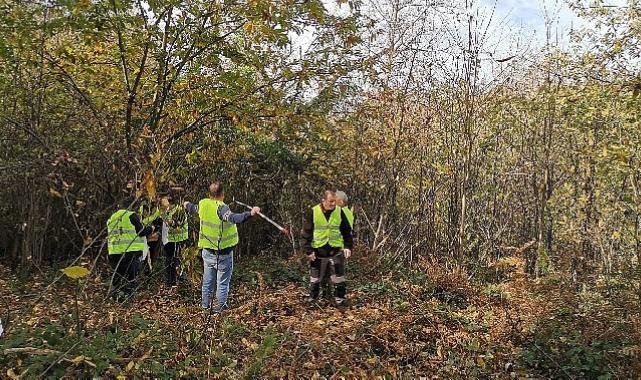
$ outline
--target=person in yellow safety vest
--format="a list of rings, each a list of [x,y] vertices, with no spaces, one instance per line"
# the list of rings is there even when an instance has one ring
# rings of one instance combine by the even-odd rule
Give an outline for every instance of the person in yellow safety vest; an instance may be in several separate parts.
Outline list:
[[[336,196],[334,191],[326,190],[320,203],[312,208],[307,214],[304,222],[301,240],[301,245],[306,253],[310,262],[310,293],[308,299],[309,303],[314,301],[319,297],[321,280],[329,270],[331,282],[334,286],[334,300],[337,306],[345,306],[346,294],[345,259],[350,257],[353,244],[352,230],[345,214],[341,208],[336,206]]]
[[[354,238],[355,234],[354,227],[354,216],[353,211],[348,205],[348,198],[345,192],[338,190],[335,193],[336,202],[336,206],[341,208],[352,230],[352,237]],[[329,286],[329,279],[326,274],[325,276],[321,278],[321,293],[329,295],[330,291]]]
[[[227,301],[233,268],[233,250],[239,241],[236,225],[244,222],[260,212],[260,208],[254,207],[249,211],[234,214],[224,202],[224,188],[220,182],[213,182],[209,187],[209,197],[201,200],[197,205],[189,202],[183,204],[188,213],[197,213],[200,220],[198,247],[202,249],[202,255],[204,267],[201,295],[201,305],[204,311],[216,314],[221,313],[227,306]],[[214,306],[212,299],[212,293],[215,281],[216,303]]]
[[[165,281],[168,286],[176,286],[178,279],[177,269],[180,265],[180,252],[185,243],[188,239],[189,235],[187,216],[182,206],[172,204],[170,196],[164,196],[161,200],[161,206],[162,210],[161,217],[163,221],[162,228],[161,238],[163,245],[163,249],[165,260]]]
[[[139,215],[126,209],[132,203],[131,199],[125,199],[119,205],[119,210],[113,213],[107,222],[107,239],[108,257],[110,265],[114,268],[115,272],[111,286],[112,291],[111,296],[119,301],[130,297],[135,291],[137,286],[136,282],[141,263],[140,258],[145,248],[145,238],[154,232],[152,226],[144,226]]]
[[[352,207],[348,206],[348,198],[345,192],[341,191],[336,191],[336,206],[341,207],[352,229],[352,233],[354,236],[354,215]]]

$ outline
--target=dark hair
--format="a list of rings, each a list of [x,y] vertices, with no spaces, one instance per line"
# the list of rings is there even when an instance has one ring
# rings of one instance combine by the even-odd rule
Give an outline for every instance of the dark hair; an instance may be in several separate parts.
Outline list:
[[[335,196],[335,191],[333,190],[329,190],[329,189],[324,191],[323,198],[321,199],[326,200],[328,196],[329,194],[330,196],[330,194]]]
[[[224,190],[223,186],[220,182],[216,181],[210,184],[209,189],[209,196],[215,198],[219,198],[224,194]]]
[[[117,205],[119,209],[135,209],[136,206],[140,203],[138,199],[135,198],[137,197],[131,196],[125,196],[117,202]]]

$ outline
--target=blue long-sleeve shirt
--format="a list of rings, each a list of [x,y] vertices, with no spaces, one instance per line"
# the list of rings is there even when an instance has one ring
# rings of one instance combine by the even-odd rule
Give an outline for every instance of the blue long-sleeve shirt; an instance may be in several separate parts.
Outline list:
[[[218,208],[217,213],[220,219],[224,221],[233,223],[238,224],[243,223],[251,217],[251,212],[249,211],[244,212],[240,213],[234,213],[230,210],[229,205],[223,204]],[[186,209],[188,213],[193,214],[197,214],[199,209],[198,204],[194,204],[190,202],[188,202]],[[219,251],[218,254],[223,255],[229,254],[233,249],[235,247],[229,247]]]
[[[251,217],[251,212],[247,211],[240,213],[234,213],[230,210],[229,205],[223,204],[218,208],[217,213],[220,219],[224,221],[239,224],[244,222]],[[198,213],[198,204],[194,204],[188,201],[187,208],[187,213],[194,214]]]

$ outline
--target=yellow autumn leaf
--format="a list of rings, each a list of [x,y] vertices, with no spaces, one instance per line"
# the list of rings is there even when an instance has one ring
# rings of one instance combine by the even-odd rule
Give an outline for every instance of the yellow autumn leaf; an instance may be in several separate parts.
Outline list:
[[[85,359],[85,356],[81,355],[80,356],[76,356],[74,359],[68,360],[72,363],[78,365],[82,363]]]
[[[52,188],[49,189],[50,194],[51,194],[56,197],[61,198],[62,198],[62,194],[56,190]]]
[[[243,27],[247,33],[253,33],[255,30],[255,26],[250,20],[243,25]]]
[[[158,164],[157,163],[161,160],[162,156],[162,152],[160,149],[153,154],[150,155],[150,158],[152,165]]]
[[[20,376],[16,375],[13,369],[11,368],[9,369],[8,369],[6,373],[9,379],[20,379]]]
[[[60,270],[68,277],[74,279],[78,279],[86,277],[90,272],[89,271],[89,270],[83,267],[79,266],[73,266],[65,268]]]
[[[144,186],[146,191],[149,198],[150,199],[155,199],[156,195],[156,192],[154,176],[152,170],[150,169],[145,173],[144,182]]]
[[[81,356],[77,356],[73,359],[69,360],[68,361],[76,365],[85,364],[95,368],[97,366],[92,362],[89,360],[92,359],[83,355],[79,355]]]
[[[142,361],[150,357],[151,352],[153,351],[153,347],[152,347],[148,350],[147,350],[139,360]]]

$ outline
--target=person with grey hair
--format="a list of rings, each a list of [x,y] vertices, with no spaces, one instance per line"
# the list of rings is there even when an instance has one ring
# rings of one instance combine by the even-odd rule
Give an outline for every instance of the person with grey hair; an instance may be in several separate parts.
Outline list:
[[[339,190],[335,192],[336,196],[336,205],[340,207],[345,215],[353,231],[354,225],[354,217],[353,210],[348,204],[348,197],[345,192]]]

